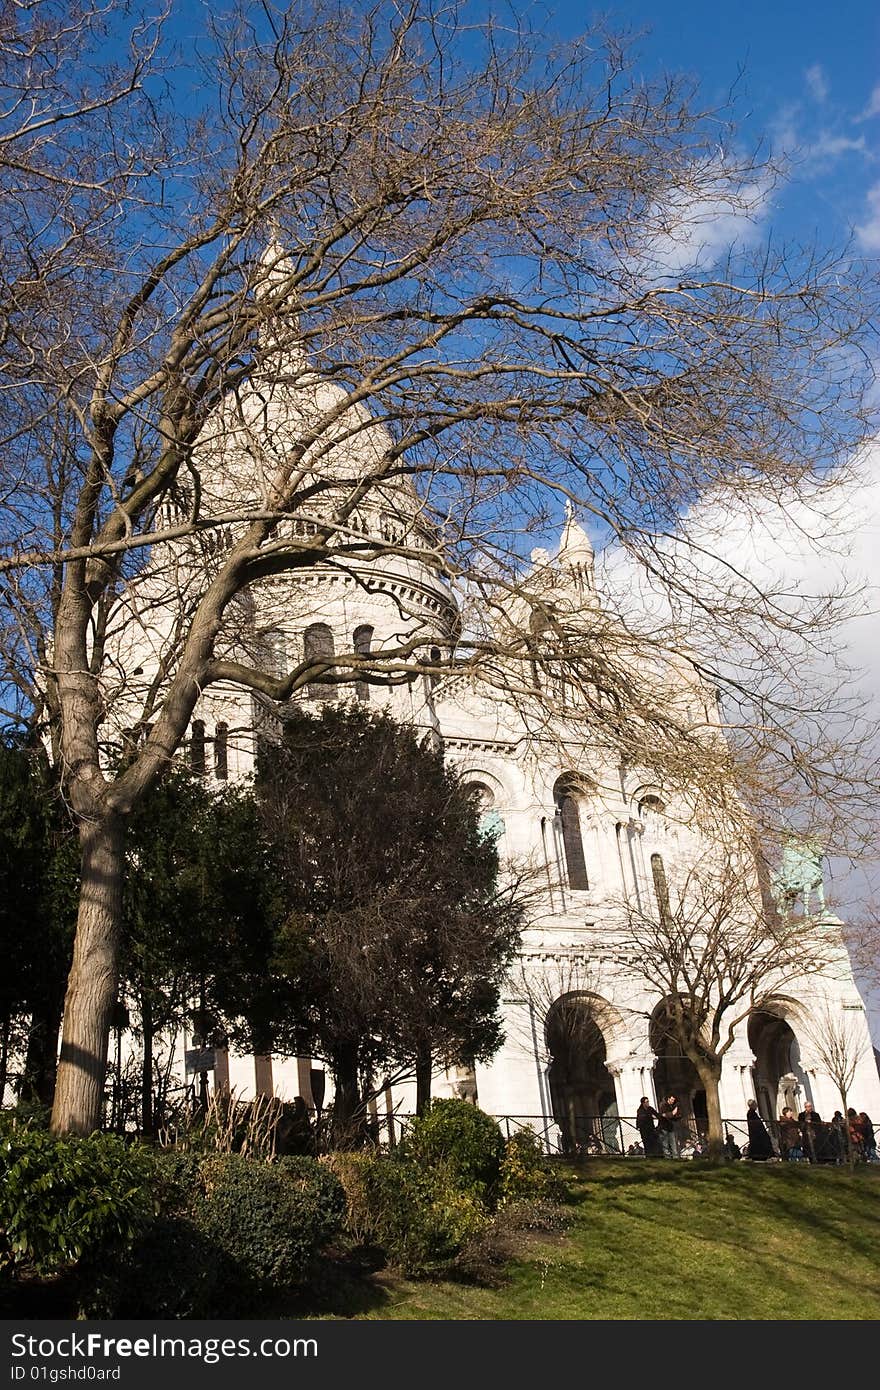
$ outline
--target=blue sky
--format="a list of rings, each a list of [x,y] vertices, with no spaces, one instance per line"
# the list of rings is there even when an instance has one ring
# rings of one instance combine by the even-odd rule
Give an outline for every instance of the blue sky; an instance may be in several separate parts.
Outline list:
[[[838,246],[850,240],[853,254],[874,263],[880,274],[880,5],[864,0],[743,0],[713,4],[695,0],[647,0],[600,9],[566,0],[550,1],[551,28],[572,36],[601,14],[611,28],[640,32],[637,67],[650,76],[661,70],[685,73],[698,79],[705,106],[724,106],[733,91],[733,107],[745,148],[765,140],[767,149],[790,160],[789,175],[757,210],[760,230],[782,239]],[[756,566],[770,565],[810,593],[845,582],[855,591],[864,585],[864,616],[847,624],[841,635],[844,653],[861,674],[866,714],[880,713],[880,434],[863,459],[838,531],[825,545],[805,546],[802,530],[787,538],[785,522],[761,542],[753,537]],[[853,870],[840,860],[830,866],[831,900],[846,919],[858,919],[869,902],[880,903],[880,861]],[[880,993],[871,999],[875,1037],[880,1038]]]
[[[774,152],[784,151],[795,159],[791,177],[765,210],[768,226],[787,238],[841,242],[856,228],[856,250],[880,255],[880,5],[864,0],[845,0],[837,5],[824,0],[746,0],[706,3],[702,0],[646,0],[602,8],[563,0],[549,1],[550,27],[566,35],[581,31],[595,16],[604,16],[610,27],[638,34],[639,67],[648,74],[663,69],[697,77],[706,105],[725,105],[732,90],[744,145],[765,137]]]

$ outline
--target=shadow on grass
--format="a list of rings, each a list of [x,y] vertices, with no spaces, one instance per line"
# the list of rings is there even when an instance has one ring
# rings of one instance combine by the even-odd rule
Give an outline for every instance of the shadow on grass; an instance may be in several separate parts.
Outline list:
[[[297,1319],[308,1318],[354,1318],[378,1311],[390,1302],[390,1293],[383,1283],[384,1273],[376,1268],[376,1261],[361,1252],[330,1252],[316,1263],[307,1288],[287,1291],[275,1298],[260,1316]]]
[[[643,1251],[652,1251],[662,1228],[664,1242],[679,1241],[680,1258],[700,1266],[709,1257],[708,1279],[691,1285],[692,1297],[706,1297],[739,1310],[721,1316],[841,1317],[840,1307],[847,1306],[846,1316],[875,1318],[880,1308],[880,1278],[876,1258],[880,1234],[880,1171],[868,1168],[852,1172],[804,1165],[770,1165],[652,1162],[617,1163],[606,1159],[577,1163],[565,1176],[579,1209],[583,1241],[593,1236],[623,1245],[629,1239]],[[598,1283],[612,1289],[618,1280],[611,1268],[599,1272]],[[672,1286],[668,1294],[673,1305],[682,1293]],[[759,1311],[788,1305],[785,1313]]]

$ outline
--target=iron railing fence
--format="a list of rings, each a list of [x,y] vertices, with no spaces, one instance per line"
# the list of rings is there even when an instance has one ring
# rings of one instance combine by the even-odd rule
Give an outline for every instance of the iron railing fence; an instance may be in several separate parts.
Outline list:
[[[494,1114],[493,1117],[507,1140],[519,1132],[529,1132],[538,1138],[548,1156],[571,1156],[600,1155],[625,1157],[644,1156],[642,1139],[634,1117],[577,1115],[574,1134],[568,1126],[542,1115]],[[397,1112],[370,1115],[366,1127],[370,1138],[379,1145],[394,1147],[405,1134],[414,1117],[411,1113]],[[707,1140],[707,1121],[697,1116],[679,1121],[675,1131],[678,1147],[683,1156],[698,1156],[705,1151]],[[748,1143],[747,1122],[743,1119],[723,1119],[724,1134],[730,1134],[738,1148],[743,1149]]]
[[[570,1127],[541,1115],[497,1114],[493,1117],[507,1140],[519,1132],[529,1132],[537,1137],[548,1156],[571,1157],[601,1156],[614,1157],[645,1157],[644,1145],[634,1117],[577,1115],[575,1119],[576,1131],[572,1133]],[[675,1132],[679,1157],[698,1158],[708,1152],[708,1122],[705,1117],[692,1116],[678,1121]],[[408,1113],[371,1115],[367,1128],[370,1139],[381,1147],[394,1147],[405,1133],[414,1116]],[[745,1117],[722,1118],[722,1134],[732,1142],[731,1157],[748,1157],[748,1127]],[[813,1155],[805,1154],[805,1159],[812,1157],[823,1163],[847,1162],[849,1154],[835,1150],[829,1139],[829,1126],[823,1126],[823,1135]],[[777,1125],[771,1121],[767,1126],[777,1158],[783,1156]]]

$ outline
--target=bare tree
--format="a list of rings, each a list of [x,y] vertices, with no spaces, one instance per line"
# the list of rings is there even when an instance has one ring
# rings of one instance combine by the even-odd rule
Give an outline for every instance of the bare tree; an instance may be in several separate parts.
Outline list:
[[[776,911],[761,892],[750,853],[713,849],[674,876],[668,876],[661,855],[651,856],[655,902],[624,905],[620,944],[630,959],[630,976],[640,991],[646,986],[663,1012],[659,1025],[694,1067],[707,1097],[709,1153],[720,1157],[723,1143],[719,1085],[724,1057],[733,1044],[738,1029],[753,1012],[764,1007],[787,986],[846,965],[846,954],[835,919]]]
[[[869,1044],[864,1025],[864,1014],[859,1010],[844,1014],[826,1002],[819,1016],[807,1031],[814,1052],[824,1069],[834,1082],[840,1097],[843,1116],[847,1117],[849,1093],[859,1066],[868,1049]],[[853,1149],[848,1120],[846,1120],[846,1144],[848,1157],[853,1160]]]
[[[202,693],[234,686],[278,702],[313,682],[407,683],[426,670],[469,673],[529,707],[535,726],[576,706],[570,737],[591,738],[668,777],[724,782],[738,760],[648,673],[678,649],[696,682],[725,675],[695,656],[686,631],[696,615],[777,669],[790,631],[814,638],[829,616],[754,590],[749,608],[732,604],[729,566],[706,587],[661,539],[699,497],[756,499],[815,491],[863,436],[860,342],[874,307],[846,257],[763,252],[702,268],[686,248],[691,203],[748,214],[776,171],[737,151],[682,82],[644,83],[614,38],[595,33],[558,52],[522,24],[476,26],[420,3],[344,11],[329,0],[282,8],[243,5],[218,22],[182,61],[151,24],[38,0],[4,10],[0,294],[3,453],[0,539],[7,691],[17,713],[46,730],[81,834],[83,881],[53,1120],[56,1130],[91,1130],[99,1121],[110,1013],[116,989],[124,831],[129,812],[178,748]],[[380,652],[316,650],[281,674],[248,624],[248,597],[259,583],[328,568],[363,582],[370,564],[386,559],[428,566],[450,585],[450,603],[431,625],[407,619]],[[669,617],[641,630],[555,605],[537,571],[523,577],[526,536],[542,541],[564,498],[629,550],[673,600]],[[750,767],[801,762],[804,700],[762,688],[758,707],[741,680]],[[840,790],[843,743],[821,776]],[[453,591],[466,597],[463,623],[454,618]],[[149,629],[151,660],[133,659]]]

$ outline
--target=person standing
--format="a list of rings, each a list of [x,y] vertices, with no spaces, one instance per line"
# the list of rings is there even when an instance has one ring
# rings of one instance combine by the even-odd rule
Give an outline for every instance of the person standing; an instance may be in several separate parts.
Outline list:
[[[814,1109],[812,1102],[807,1101],[802,1112],[798,1116],[798,1122],[801,1127],[802,1145],[805,1154],[811,1163],[816,1163],[821,1149],[822,1129],[821,1117]]]
[[[669,1094],[660,1105],[658,1119],[660,1148],[663,1156],[669,1158],[679,1158],[679,1151],[677,1132],[677,1125],[681,1115],[680,1107],[678,1099],[674,1094]]]
[[[865,1159],[870,1162],[877,1161],[877,1151],[876,1138],[872,1121],[866,1112],[859,1112],[859,1119],[862,1133],[862,1137]]]
[[[660,1156],[661,1150],[658,1140],[656,1122],[659,1118],[657,1112],[651,1105],[648,1097],[643,1096],[637,1111],[635,1121],[640,1137],[645,1156],[650,1157]]]
[[[748,1156],[751,1161],[765,1161],[773,1156],[774,1152],[770,1136],[759,1113],[756,1099],[750,1099],[747,1106],[747,1124],[749,1141],[748,1148]]]
[[[837,1110],[833,1115],[829,1128],[829,1143],[832,1160],[835,1164],[841,1164],[846,1161],[849,1149],[848,1128],[846,1120],[841,1111]]]
[[[803,1143],[801,1127],[791,1107],[784,1107],[778,1122],[782,1157],[789,1161],[799,1161],[804,1158]]]
[[[851,1106],[847,1111],[847,1120],[853,1157],[860,1159],[864,1158],[864,1144],[863,1131],[860,1116]]]

